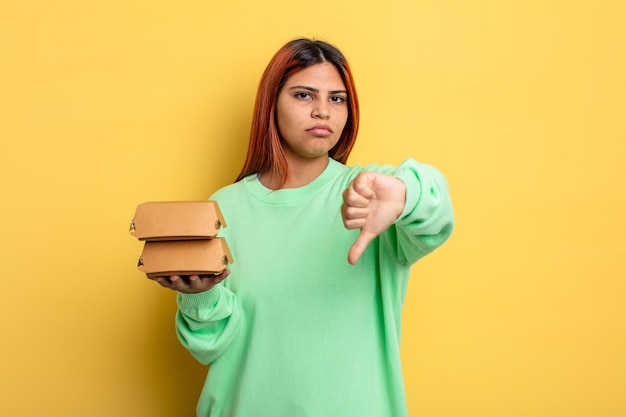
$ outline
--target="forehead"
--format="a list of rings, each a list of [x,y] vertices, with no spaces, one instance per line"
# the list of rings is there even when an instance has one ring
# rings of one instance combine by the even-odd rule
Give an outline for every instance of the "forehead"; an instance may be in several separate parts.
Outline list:
[[[345,90],[346,88],[338,70],[333,64],[326,62],[325,63],[315,64],[305,68],[292,75],[285,83],[285,88],[296,86],[306,86],[315,88],[322,91],[330,91]]]

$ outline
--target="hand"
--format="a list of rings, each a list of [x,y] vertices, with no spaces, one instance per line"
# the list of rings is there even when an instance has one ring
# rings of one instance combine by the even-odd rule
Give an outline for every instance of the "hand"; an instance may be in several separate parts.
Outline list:
[[[350,249],[348,256],[349,263],[354,265],[371,241],[395,222],[404,209],[406,196],[406,186],[401,180],[386,174],[371,172],[361,172],[349,185],[343,193],[344,202],[341,209],[342,216],[344,224],[347,229],[361,229],[360,235]]]
[[[220,275],[212,275],[168,276],[160,276],[152,278],[148,278],[157,282],[162,286],[179,292],[192,294],[207,291],[224,280],[230,273],[230,270],[225,269]]]

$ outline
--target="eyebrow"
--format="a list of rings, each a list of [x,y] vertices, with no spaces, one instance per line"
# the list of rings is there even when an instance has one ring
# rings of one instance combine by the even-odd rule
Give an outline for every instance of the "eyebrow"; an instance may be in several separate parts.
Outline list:
[[[320,91],[317,89],[309,86],[297,85],[289,88],[289,90],[298,89],[303,89],[312,92],[317,93]],[[347,90],[332,90],[328,92],[331,94],[338,94],[340,93],[347,94]]]

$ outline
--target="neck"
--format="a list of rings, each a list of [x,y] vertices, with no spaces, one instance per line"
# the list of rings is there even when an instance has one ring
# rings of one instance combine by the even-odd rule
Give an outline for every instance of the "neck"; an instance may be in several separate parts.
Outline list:
[[[293,188],[298,188],[306,185],[314,180],[325,170],[328,165],[328,154],[314,159],[302,160],[287,158],[288,166],[288,174],[285,183],[281,186],[278,178],[270,172],[261,174],[260,179],[261,183],[266,187],[273,190]]]

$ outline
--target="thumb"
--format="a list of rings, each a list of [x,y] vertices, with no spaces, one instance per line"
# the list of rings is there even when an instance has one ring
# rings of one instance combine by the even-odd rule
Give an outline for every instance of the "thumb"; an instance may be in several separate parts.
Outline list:
[[[348,256],[348,261],[352,266],[356,263],[369,244],[377,235],[374,233],[363,230],[362,229],[360,234],[350,249]]]

